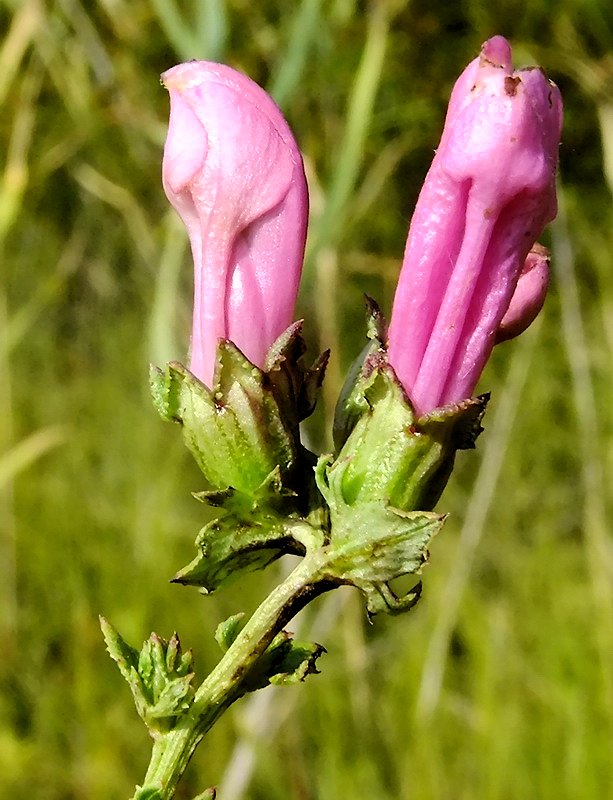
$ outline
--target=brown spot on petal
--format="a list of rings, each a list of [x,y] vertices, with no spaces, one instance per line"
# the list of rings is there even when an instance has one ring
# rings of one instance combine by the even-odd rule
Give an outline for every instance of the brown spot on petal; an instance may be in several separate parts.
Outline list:
[[[520,77],[506,76],[504,80],[504,87],[505,93],[509,96],[515,96],[517,92],[517,86],[521,81]]]

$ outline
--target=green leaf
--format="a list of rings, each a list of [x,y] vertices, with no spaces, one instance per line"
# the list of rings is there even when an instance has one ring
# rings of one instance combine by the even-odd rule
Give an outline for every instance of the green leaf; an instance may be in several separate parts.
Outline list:
[[[215,800],[217,795],[216,788],[212,787],[192,799],[195,800]]]
[[[283,658],[276,671],[269,679],[271,684],[284,686],[291,685],[304,681],[308,675],[320,673],[316,666],[316,662],[321,655],[327,652],[321,644],[306,642],[297,642],[292,640],[290,645],[284,653]]]
[[[397,597],[389,586],[389,582],[404,575],[419,574],[428,559],[428,547],[432,537],[441,529],[445,518],[430,512],[407,512],[376,502],[336,508],[332,515],[332,538],[325,557],[324,577],[330,581],[354,585],[365,594],[369,613],[374,614],[383,611],[397,613],[411,607],[419,600],[420,586],[415,586],[402,598]]]
[[[218,625],[215,632],[215,638],[223,653],[225,653],[235,640],[242,626],[242,621],[245,616],[243,611],[232,616]]]
[[[133,673],[137,670],[139,657],[139,651],[127,644],[121,636],[116,630],[104,617],[100,616],[99,619],[100,625],[108,651],[112,659],[116,662],[123,677],[130,683]]]
[[[140,651],[130,647],[107,621],[101,618],[101,625],[109,653],[117,663],[121,673],[130,686],[138,713],[145,722],[151,731],[167,731],[173,728],[178,718],[190,707],[194,694],[192,683],[194,676],[191,651],[182,654],[179,638],[175,632],[168,642],[154,633],[145,641]]]
[[[446,518],[430,512],[406,512],[378,503],[371,503],[353,507],[344,507],[342,513],[332,520],[333,530],[330,548],[334,553],[332,561],[328,558],[328,566],[333,565],[338,577],[348,577],[352,583],[359,579],[374,582],[386,582],[402,575],[418,573],[427,559],[429,542],[442,526]]]
[[[411,609],[420,599],[422,588],[422,584],[420,580],[415,586],[402,596],[398,597],[387,583],[380,584],[374,583],[363,587],[363,591],[365,595],[367,604],[367,609],[369,616],[373,616],[379,613],[384,612],[391,615],[399,614]]]
[[[195,559],[175,575],[172,582],[198,586],[210,593],[238,578],[241,574],[262,569],[284,554],[304,555],[307,550],[317,547],[322,539],[322,533],[296,514],[283,515],[275,510],[274,503],[267,504],[257,496],[250,504],[236,496],[226,500],[231,512],[208,523],[199,533],[195,543],[199,551]],[[271,482],[279,476],[276,471],[268,478]]]
[[[150,704],[146,711],[146,721],[163,720],[176,717],[188,709],[193,698],[193,689],[192,685],[193,673],[182,677],[171,678],[167,677],[156,692],[156,698],[154,703]]]
[[[308,642],[295,642],[287,631],[283,631],[278,634],[247,677],[245,687],[247,691],[255,691],[270,684],[279,685],[292,685],[305,680],[308,675],[318,673],[316,666],[317,659],[326,651],[322,645]]]
[[[262,512],[259,517],[254,514],[253,519],[246,519],[230,514],[212,521],[205,526],[199,534],[196,543],[200,551],[196,558],[173,577],[173,582],[201,587],[206,593],[210,593],[238,578],[243,573],[263,569],[282,555],[289,553],[300,555],[305,553],[304,546],[293,537],[291,527],[286,525],[284,520]]]
[[[162,790],[158,787],[141,787],[137,786],[135,794],[133,796],[132,800],[163,800]]]

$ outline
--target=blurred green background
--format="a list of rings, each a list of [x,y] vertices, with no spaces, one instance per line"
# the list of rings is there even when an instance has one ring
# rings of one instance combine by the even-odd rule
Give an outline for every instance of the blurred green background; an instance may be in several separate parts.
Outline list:
[[[567,109],[560,168],[560,217],[543,239],[553,250],[554,281],[542,318],[521,340],[499,347],[480,384],[494,393],[477,453],[463,454],[439,508],[452,512],[425,575],[425,597],[410,615],[367,623],[358,594],[345,589],[320,600],[292,627],[327,644],[321,675],[296,688],[268,690],[237,705],[219,724],[194,759],[178,796],[186,800],[213,783],[220,787],[220,800],[333,800],[356,797],[380,800],[486,800],[613,797],[613,554],[609,529],[612,469],[613,243],[613,7],[608,0],[377,1],[331,0],[48,0],[2,0],[0,7],[0,255],[0,795],[15,800],[111,800],[128,797],[149,761],[149,742],[125,684],[104,651],[96,615],[103,613],[136,645],[154,629],[168,637],[176,627],[203,675],[218,659],[212,632],[221,618],[253,606],[275,582],[284,562],[208,599],[167,579],[191,559],[204,510],[189,494],[203,488],[197,469],[182,446],[178,429],[159,420],[148,399],[147,366],[185,355],[190,317],[191,270],[185,236],[163,197],[159,176],[168,105],[157,75],[181,59],[206,58],[227,61],[267,87],[281,104],[305,153],[312,201],[309,248],[299,308],[313,350],[334,349],[326,391],[309,434],[314,447],[326,448],[323,417],[330,414],[345,370],[362,346],[365,290],[389,310],[411,210],[439,136],[451,83],[488,37],[500,32],[512,40],[517,64],[541,63],[562,89]]]

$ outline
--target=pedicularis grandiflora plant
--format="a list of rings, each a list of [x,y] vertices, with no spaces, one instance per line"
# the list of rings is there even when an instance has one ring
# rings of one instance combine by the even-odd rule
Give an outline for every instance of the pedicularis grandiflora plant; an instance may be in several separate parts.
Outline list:
[[[206,488],[196,497],[220,511],[197,535],[197,555],[173,580],[212,592],[288,553],[302,557],[294,571],[267,597],[247,622],[239,613],[219,625],[216,637],[223,654],[214,670],[198,685],[189,652],[183,653],[176,634],[168,642],[154,633],[137,652],[104,619],[102,623],[109,651],[132,689],[137,709],[154,739],[151,764],[133,800],[169,799],[197,745],[220,716],[238,697],[272,684],[294,684],[315,671],[322,645],[295,641],[283,626],[312,599],[341,585],[355,585],[364,595],[367,614],[403,612],[419,600],[420,583],[399,597],[389,585],[396,577],[419,574],[428,557],[427,546],[445,519],[433,509],[451,473],[457,449],[474,448],[488,396],[472,394],[494,344],[524,331],[542,307],[548,283],[548,253],[535,240],[556,212],[555,179],[562,113],[561,95],[539,67],[513,71],[509,43],[498,35],[485,43],[480,54],[463,72],[452,91],[443,134],[414,211],[388,330],[379,309],[369,300],[368,347],[352,370],[339,399],[334,422],[334,452],[317,457],[301,444],[299,424],[312,412],[328,354],[305,366],[300,322],[292,322],[305,245],[309,201],[301,155],[289,127],[272,99],[247,77],[224,65],[194,61],[172,68],[161,77],[170,95],[170,121],[163,162],[164,191],[187,227],[194,263],[194,310],[189,368],[175,361],[150,373],[154,402],[163,419],[179,423],[186,443],[204,474]],[[211,788],[199,798],[215,796]]]

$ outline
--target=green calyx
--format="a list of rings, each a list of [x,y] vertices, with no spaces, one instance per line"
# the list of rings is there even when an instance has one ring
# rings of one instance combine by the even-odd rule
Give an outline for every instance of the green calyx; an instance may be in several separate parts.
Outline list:
[[[217,495],[220,505],[225,505],[224,497],[234,496],[235,506],[241,496],[246,504],[296,494],[295,486],[308,455],[300,443],[298,425],[314,408],[316,390],[321,385],[328,356],[324,353],[310,370],[300,363],[305,348],[300,333],[301,323],[295,323],[273,344],[262,370],[251,363],[232,342],[221,340],[218,349],[213,389],[209,389],[179,362],[170,362],[164,371],[152,366],[150,378],[154,403],[162,418],[181,424],[185,441],[208,482]]]
[[[444,523],[444,518],[431,512],[451,474],[457,450],[473,448],[481,429],[480,424],[489,395],[438,409],[419,419],[388,361],[385,343],[385,323],[375,303],[368,300],[370,310],[369,343],[358,364],[351,371],[338,403],[335,418],[336,455],[321,456],[316,469],[316,482],[328,508],[330,523],[329,548],[337,554],[330,565],[330,572],[343,582],[352,583],[365,592],[368,612],[386,611],[396,613],[411,607],[419,599],[420,585],[416,585],[403,597],[396,597],[389,584],[395,578],[420,572],[428,557],[428,543]]]
[[[433,509],[451,473],[457,450],[474,448],[476,439],[482,430],[480,425],[489,397],[485,395],[437,409],[421,417],[417,416],[387,357],[385,322],[376,303],[367,297],[369,315],[368,336],[370,341],[359,362],[351,370],[337,404],[334,425],[336,456],[326,470],[325,482],[342,502],[351,505],[379,501],[405,511]]]
[[[299,425],[314,409],[317,390],[322,382],[328,357],[325,352],[310,369],[301,364],[305,346],[301,336],[301,323],[293,323],[271,347],[262,370],[256,367],[229,341],[220,341],[213,388],[208,390],[185,366],[175,362],[168,364],[164,372],[152,367],[151,384],[154,403],[162,418],[180,423],[185,441],[211,488],[194,495],[197,499],[220,509],[220,515],[203,528],[197,537],[198,556],[172,579],[178,583],[196,585],[209,593],[226,584],[243,572],[263,568],[284,553],[303,555],[311,544],[320,539],[319,522],[311,523],[320,516],[321,499],[315,485],[313,469],[316,459],[300,443]]]
[[[364,370],[356,383],[352,400],[355,408],[360,402],[363,409],[335,458],[325,470],[327,493],[330,502],[337,505],[341,501],[350,506],[377,501],[385,502],[401,510],[430,510],[436,504],[451,472],[456,451],[473,447],[480,430],[480,423],[488,398],[484,396],[439,409],[424,417],[416,418],[412,407],[384,354],[367,356]]]

